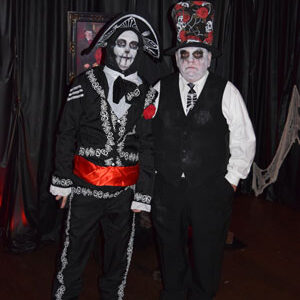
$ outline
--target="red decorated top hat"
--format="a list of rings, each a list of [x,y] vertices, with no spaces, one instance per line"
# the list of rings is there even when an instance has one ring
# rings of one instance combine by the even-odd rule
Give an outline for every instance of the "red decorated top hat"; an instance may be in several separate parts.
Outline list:
[[[173,54],[179,49],[185,47],[202,47],[207,49],[212,52],[213,57],[220,55],[220,51],[213,46],[213,38],[214,32],[213,28],[214,22],[214,11],[212,3],[205,1],[186,1],[184,2],[180,2],[175,5],[172,11],[172,17],[174,21],[176,27],[177,35],[177,45],[174,47],[166,51],[166,54]]]

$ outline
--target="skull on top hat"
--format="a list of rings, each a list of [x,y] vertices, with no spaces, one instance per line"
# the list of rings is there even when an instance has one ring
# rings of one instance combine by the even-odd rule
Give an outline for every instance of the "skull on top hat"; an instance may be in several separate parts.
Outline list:
[[[203,47],[207,49],[212,52],[213,56],[216,56],[220,54],[218,50],[213,46],[214,30],[214,16],[215,12],[212,3],[207,1],[183,1],[177,3],[172,10],[172,17],[176,27],[176,46],[168,50],[166,54],[173,54],[177,49],[185,47]]]

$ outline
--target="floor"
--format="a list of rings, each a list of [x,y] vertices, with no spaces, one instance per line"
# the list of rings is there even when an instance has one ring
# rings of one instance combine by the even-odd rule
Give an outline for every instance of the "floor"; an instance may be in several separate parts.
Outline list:
[[[238,196],[235,200],[231,228],[239,239],[246,243],[247,247],[241,250],[225,250],[222,278],[219,291],[215,300],[300,300],[300,211],[261,199],[249,196]],[[55,258],[58,244],[44,245],[31,253],[17,255],[9,253],[1,246],[0,251],[0,300],[41,300],[50,299],[51,282],[53,275]],[[153,279],[153,271],[158,267],[155,246],[151,239],[147,247],[136,247],[128,279],[125,300],[153,300],[158,299],[161,282]],[[92,256],[84,274],[84,288],[80,300],[94,300],[99,299],[97,288],[97,274],[100,272],[96,257]]]

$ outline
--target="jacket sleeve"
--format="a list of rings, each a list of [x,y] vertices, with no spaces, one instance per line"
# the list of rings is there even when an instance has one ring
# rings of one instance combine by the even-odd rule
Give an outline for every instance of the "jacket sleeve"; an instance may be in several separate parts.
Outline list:
[[[50,187],[50,192],[54,195],[68,196],[71,192],[71,188],[73,184],[72,179],[74,153],[76,149],[76,137],[79,129],[82,110],[82,100],[84,97],[84,93],[80,78],[75,78],[75,79],[70,89],[59,126],[59,131],[57,136],[55,158],[55,168]]]
[[[142,116],[138,122],[137,127],[137,132],[139,139],[139,167],[140,165],[139,174],[139,178],[136,184],[134,199],[131,208],[145,211],[150,212],[151,208],[151,202],[153,195],[153,191],[155,175],[154,170],[153,142],[152,129],[152,118],[155,113],[155,107],[153,104],[157,94],[151,87],[146,95],[144,110]]]

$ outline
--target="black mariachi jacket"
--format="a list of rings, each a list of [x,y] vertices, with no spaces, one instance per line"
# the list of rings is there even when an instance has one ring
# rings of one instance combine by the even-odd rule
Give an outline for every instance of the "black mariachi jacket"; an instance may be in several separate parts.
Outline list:
[[[85,193],[102,198],[108,198],[119,194],[124,187],[95,186],[85,181],[73,174],[73,163],[74,155],[78,155],[99,166],[133,166],[139,163],[139,177],[135,187],[134,203],[133,208],[150,211],[154,178],[153,165],[153,145],[151,129],[151,120],[143,118],[143,112],[155,99],[155,91],[146,84],[142,84],[130,95],[131,105],[127,112],[119,120],[112,110],[107,100],[108,86],[105,74],[99,66],[77,76],[71,86],[60,124],[56,148],[55,171],[52,177],[50,192],[55,195],[68,195],[71,191],[71,187],[79,186],[84,188]]]

